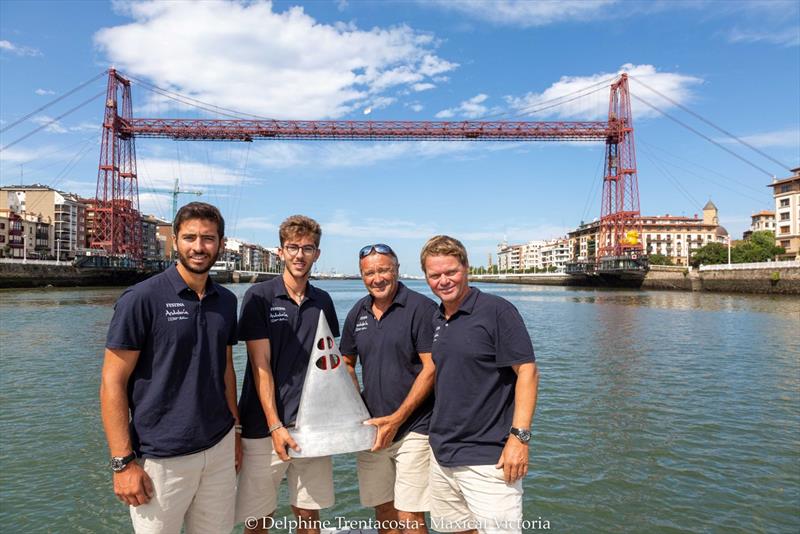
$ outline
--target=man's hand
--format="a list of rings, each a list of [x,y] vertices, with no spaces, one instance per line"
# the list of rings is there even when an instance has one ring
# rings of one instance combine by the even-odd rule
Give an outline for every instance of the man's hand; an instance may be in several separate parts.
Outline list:
[[[237,475],[241,468],[243,454],[242,449],[241,434],[237,432],[235,434],[235,468]]]
[[[139,463],[132,461],[127,465],[123,471],[114,473],[113,477],[114,487],[114,491],[119,500],[124,503],[133,506],[137,506],[148,503],[154,494],[154,489],[152,481]]]
[[[521,479],[527,474],[528,468],[529,446],[520,442],[515,436],[509,436],[507,442],[495,467],[504,471],[504,477],[507,484],[512,484]]]
[[[363,423],[377,426],[377,432],[375,441],[371,450],[373,452],[386,448],[391,445],[401,423],[392,415],[369,419]]]
[[[286,428],[282,427],[272,432],[271,434],[274,450],[283,461],[289,461],[290,459],[287,451],[289,447],[298,452],[301,450],[300,448],[291,436]]]

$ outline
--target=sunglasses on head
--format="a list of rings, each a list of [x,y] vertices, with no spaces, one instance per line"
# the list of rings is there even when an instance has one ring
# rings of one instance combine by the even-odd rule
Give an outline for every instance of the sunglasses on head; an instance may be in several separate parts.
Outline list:
[[[392,248],[385,244],[382,244],[378,244],[368,245],[362,248],[359,253],[359,258],[362,259],[368,256],[374,251],[380,254],[390,255],[396,257],[396,255],[392,249]]]

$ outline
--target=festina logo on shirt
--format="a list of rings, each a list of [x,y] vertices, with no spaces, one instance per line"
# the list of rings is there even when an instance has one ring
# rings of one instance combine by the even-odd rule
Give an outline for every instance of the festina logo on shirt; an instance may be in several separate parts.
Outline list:
[[[184,303],[179,302],[177,303],[165,303],[165,314],[167,318],[167,321],[185,320],[189,319],[189,311],[185,307]]]
[[[363,315],[359,317],[355,326],[355,332],[357,333],[366,330],[368,327],[368,317],[367,315]]]
[[[270,309],[270,323],[274,323],[282,321],[286,322],[290,321],[285,307],[281,306],[272,306]]]

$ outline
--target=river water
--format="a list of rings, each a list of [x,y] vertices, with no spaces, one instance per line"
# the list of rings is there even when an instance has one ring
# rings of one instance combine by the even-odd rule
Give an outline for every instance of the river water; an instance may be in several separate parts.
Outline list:
[[[800,298],[697,293],[601,290],[541,286],[481,285],[482,289],[508,298],[521,311],[533,339],[541,375],[539,403],[533,427],[530,473],[525,481],[524,518],[530,530],[544,526],[555,532],[800,532]],[[120,288],[0,291],[0,524],[6,532],[129,532],[128,511],[113,497],[99,412],[98,391],[105,332]],[[353,456],[335,457],[336,506],[323,513],[323,518],[370,519],[372,512],[360,508]],[[359,281],[324,281],[316,284],[332,294],[341,321],[364,290]],[[240,384],[246,356],[242,345],[236,347],[235,360]],[[241,297],[249,285],[227,286]],[[429,294],[423,283],[409,282],[410,286]],[[282,506],[277,516],[290,513]]]

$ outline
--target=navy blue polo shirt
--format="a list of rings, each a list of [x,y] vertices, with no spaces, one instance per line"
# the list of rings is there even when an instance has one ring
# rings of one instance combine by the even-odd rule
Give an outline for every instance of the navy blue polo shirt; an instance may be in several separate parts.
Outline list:
[[[470,287],[470,291],[456,312],[447,321],[441,306],[433,317],[434,333],[432,354],[436,369],[435,393],[436,399],[429,430],[430,445],[439,464],[448,467],[471,465],[494,465],[499,459],[508,436],[513,417],[516,375],[511,366],[536,361],[531,340],[522,318],[516,308],[506,300]]]
[[[171,457],[194,453],[212,447],[230,431],[235,422],[225,397],[226,350],[228,345],[236,344],[237,320],[236,316],[237,300],[234,294],[209,279],[203,300],[185,283],[174,264],[165,271],[125,290],[116,303],[107,336],[106,347],[111,349],[138,350],[140,355],[128,382],[128,398],[131,415],[130,430],[133,449],[140,457]]]
[[[418,354],[430,352],[433,334],[432,319],[437,306],[431,299],[400,284],[392,303],[380,319],[376,319],[372,311],[373,298],[368,295],[357,302],[347,316],[340,344],[341,354],[359,357],[362,366],[363,397],[371,415],[375,417],[390,415],[403,403],[423,365]],[[430,395],[409,417],[399,428],[394,440],[398,440],[411,431],[428,435],[428,425],[433,404],[433,395]]]
[[[245,294],[242,305],[239,328],[239,339],[243,341],[269,339],[271,351],[270,360],[275,389],[276,404],[279,418],[287,427],[296,420],[302,388],[314,342],[320,311],[324,311],[326,319],[334,336],[339,337],[339,325],[332,300],[328,293],[308,284],[304,300],[299,307],[288,295],[281,275],[271,280],[255,284]],[[255,386],[251,365],[248,359],[241,396],[239,402],[240,420],[243,427],[242,437],[247,438],[263,438],[269,435],[265,416]]]

